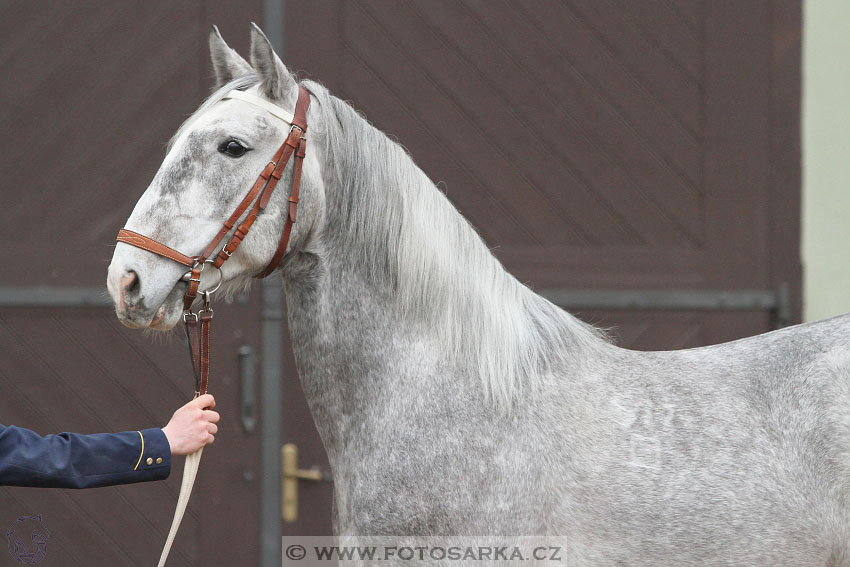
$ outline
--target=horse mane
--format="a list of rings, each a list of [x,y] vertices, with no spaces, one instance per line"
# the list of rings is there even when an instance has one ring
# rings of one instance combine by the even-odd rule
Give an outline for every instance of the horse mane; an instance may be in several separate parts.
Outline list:
[[[353,108],[313,81],[303,83],[315,98],[324,118],[320,135],[324,139],[326,164],[323,176],[327,187],[328,226],[335,227],[328,236],[330,249],[344,251],[355,266],[361,266],[366,277],[390,285],[400,315],[424,328],[439,349],[461,369],[479,375],[487,398],[500,407],[510,408],[519,397],[537,390],[544,376],[585,350],[602,344],[606,339],[604,332],[579,320],[528,289],[504,269],[469,222],[458,211],[410,157],[406,150],[372,125]]]

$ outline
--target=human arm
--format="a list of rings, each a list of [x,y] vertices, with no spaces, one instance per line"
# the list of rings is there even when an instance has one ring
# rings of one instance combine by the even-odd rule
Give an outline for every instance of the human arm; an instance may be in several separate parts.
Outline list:
[[[217,430],[218,414],[210,409],[215,406],[215,400],[210,394],[193,400],[177,410],[165,427],[118,433],[83,435],[72,433],[42,436],[32,431],[12,426],[0,426],[0,485],[70,488],[87,488],[165,479],[170,475],[171,456],[191,453],[212,441]]]
[[[170,475],[171,455],[167,439],[162,430],[157,428],[117,433],[83,435],[72,433],[42,436],[27,429],[0,425],[0,485],[67,488],[86,488],[164,479]]]

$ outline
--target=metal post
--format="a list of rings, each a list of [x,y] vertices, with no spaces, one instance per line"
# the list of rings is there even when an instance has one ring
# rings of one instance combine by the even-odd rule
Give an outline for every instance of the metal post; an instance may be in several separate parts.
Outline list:
[[[282,344],[284,339],[283,326],[283,303],[282,292],[279,280],[273,278],[262,281],[262,313],[261,338],[262,360],[261,370],[262,394],[261,400],[262,412],[261,444],[260,545],[262,567],[279,567],[282,561],[281,550],[281,488],[280,449],[282,444],[281,427],[282,383]]]
[[[263,30],[277,53],[282,59],[284,56],[284,24],[285,0],[264,0]]]
[[[262,289],[261,389],[262,393],[261,447],[260,558],[260,567],[280,567],[282,560],[281,517],[281,468],[280,453],[282,444],[281,421],[283,366],[282,351],[284,336],[284,307],[280,281],[274,277],[263,280]],[[263,29],[279,57],[283,56],[285,0],[264,0]]]

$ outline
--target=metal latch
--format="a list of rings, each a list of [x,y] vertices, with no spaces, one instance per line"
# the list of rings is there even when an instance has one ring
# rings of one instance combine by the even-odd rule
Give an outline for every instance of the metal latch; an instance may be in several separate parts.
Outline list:
[[[281,450],[282,478],[282,518],[284,522],[291,523],[296,522],[298,515],[298,481],[303,480],[315,482],[330,480],[330,477],[316,467],[309,469],[298,469],[298,450],[296,445],[289,443],[283,446]]]

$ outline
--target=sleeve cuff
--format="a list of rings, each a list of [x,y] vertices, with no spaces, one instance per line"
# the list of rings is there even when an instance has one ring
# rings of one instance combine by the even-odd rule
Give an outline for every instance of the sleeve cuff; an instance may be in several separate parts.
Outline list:
[[[137,432],[140,438],[140,450],[138,459],[134,470],[147,473],[158,475],[162,474],[162,478],[169,476],[171,465],[171,455],[170,446],[166,437],[162,429],[156,428],[142,430]]]

